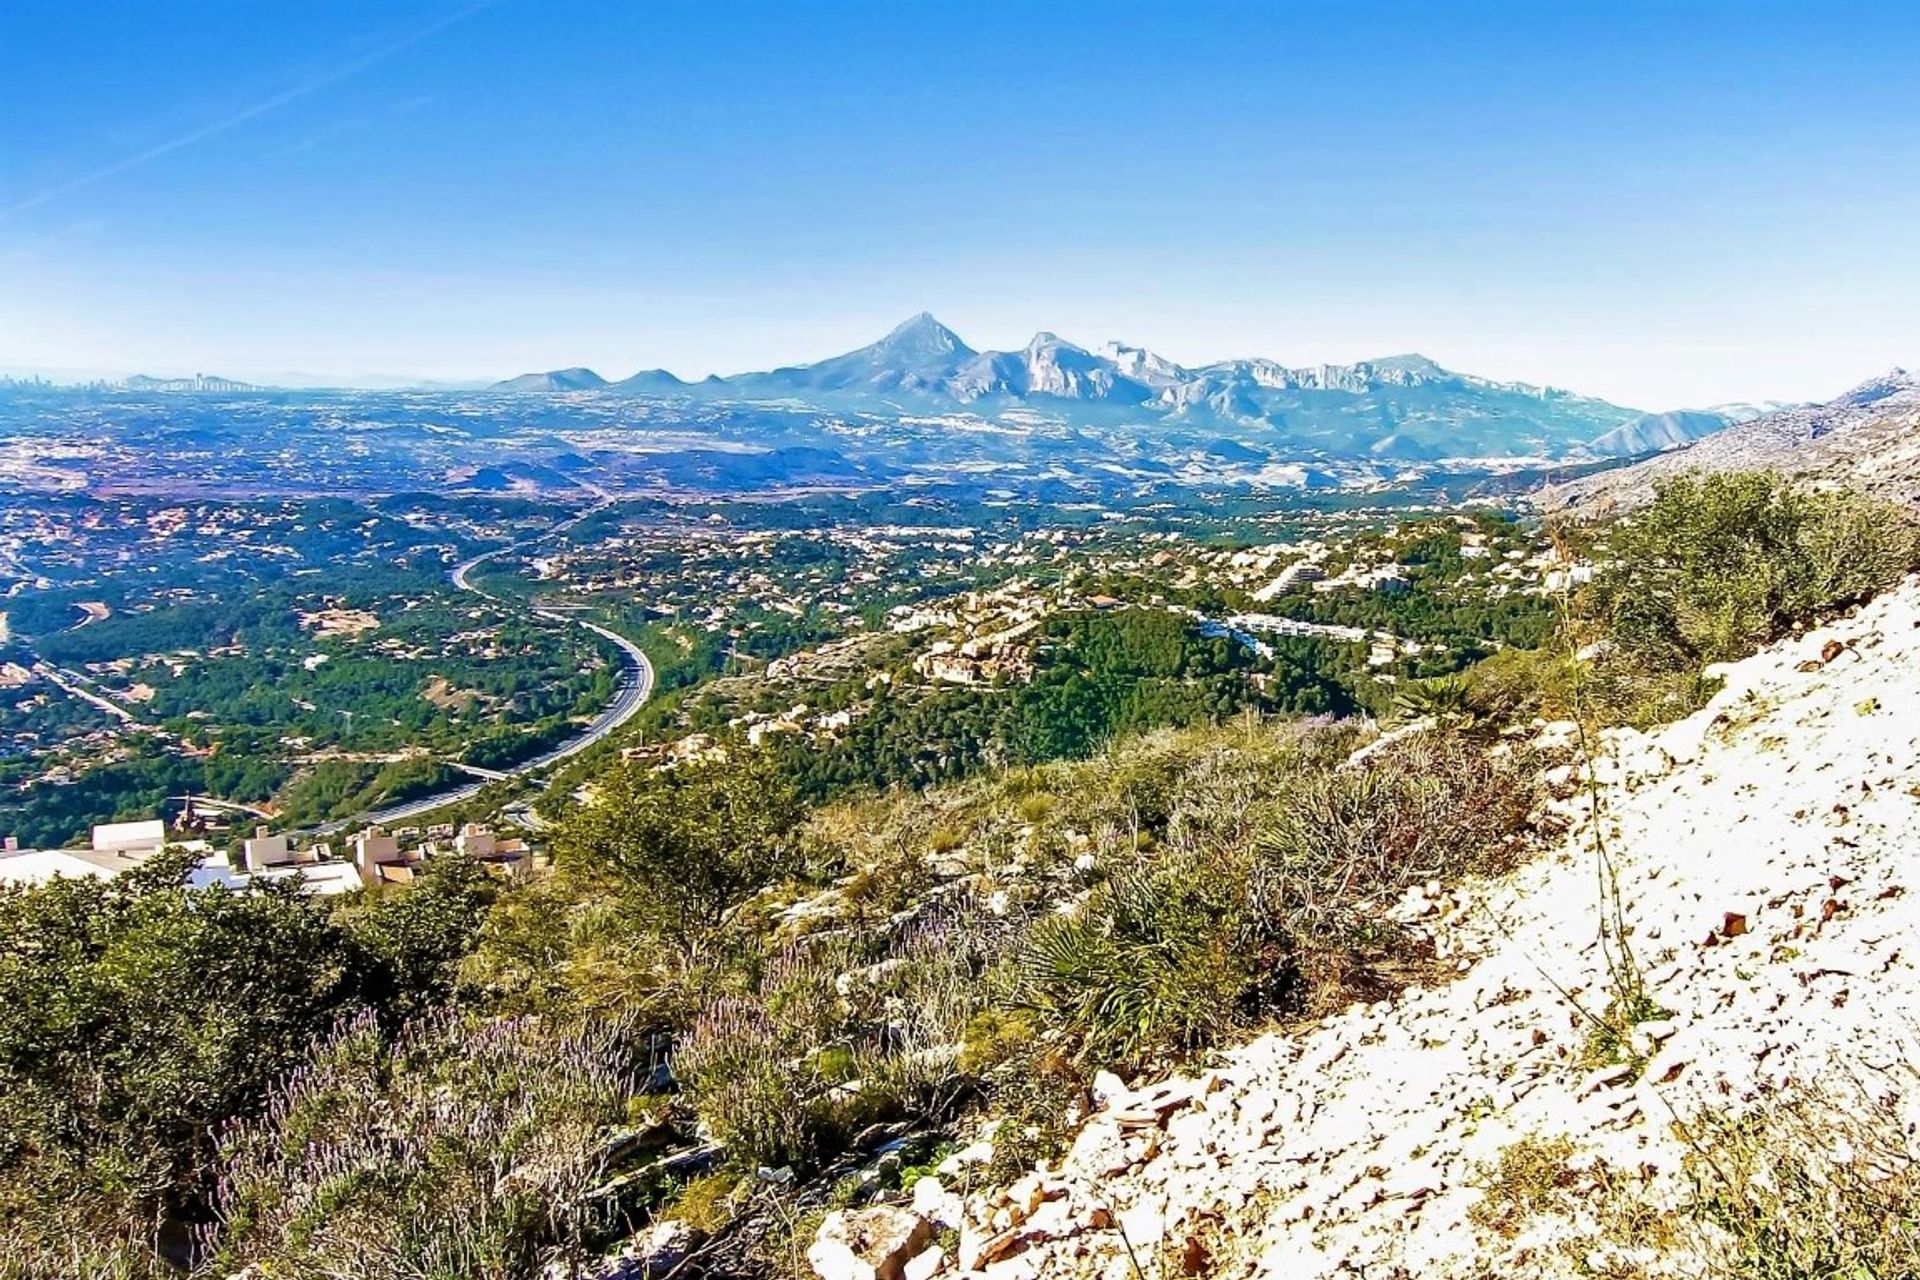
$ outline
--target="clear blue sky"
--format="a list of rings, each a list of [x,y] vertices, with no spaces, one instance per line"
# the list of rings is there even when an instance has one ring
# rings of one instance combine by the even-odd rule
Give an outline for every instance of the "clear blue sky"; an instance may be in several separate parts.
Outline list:
[[[1652,408],[1739,398],[1823,396],[1920,352],[1920,4],[1814,3],[1045,4],[648,3],[643,0],[324,0],[5,0],[0,33],[0,369],[481,376],[585,362],[612,376],[659,364],[693,376],[818,357],[867,341],[908,313],[929,308],[978,346],[1015,346],[1043,327],[1089,344],[1117,336],[1189,362],[1260,353],[1302,364],[1419,349],[1458,369],[1564,385]]]

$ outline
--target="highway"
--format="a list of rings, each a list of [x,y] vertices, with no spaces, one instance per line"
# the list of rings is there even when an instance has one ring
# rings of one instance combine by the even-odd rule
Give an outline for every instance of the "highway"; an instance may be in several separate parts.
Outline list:
[[[616,645],[622,655],[622,670],[614,699],[578,735],[553,748],[492,777],[481,777],[389,807],[331,822],[317,829],[319,835],[368,824],[390,825],[469,798],[496,781],[537,772],[582,752],[620,728],[638,712],[652,692],[655,674],[647,657],[637,645],[604,626],[551,609],[535,609],[532,613],[546,621],[582,627]],[[510,603],[470,583],[469,574],[486,561],[519,550],[563,532],[605,507],[604,503],[534,539],[485,552],[463,561],[450,571],[450,581],[457,588],[499,604]]]

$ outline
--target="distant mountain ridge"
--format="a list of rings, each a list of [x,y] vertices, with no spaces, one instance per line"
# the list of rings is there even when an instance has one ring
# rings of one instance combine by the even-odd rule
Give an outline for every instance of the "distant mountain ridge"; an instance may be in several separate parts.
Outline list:
[[[606,389],[610,384],[593,370],[579,367],[524,375],[494,385],[490,390],[516,392],[556,392]]]
[[[1665,413],[1645,414],[1589,442],[1594,451],[1606,456],[1628,457],[1659,452],[1682,446],[1730,426],[1728,418],[1712,411],[1679,410]]]
[[[1920,376],[1898,367],[1821,404],[1794,406],[1752,418],[1640,463],[1542,489],[1533,500],[1544,510],[1605,514],[1637,507],[1652,499],[1658,481],[1687,472],[1772,469],[1797,477],[1843,484],[1920,507]]]
[[[1423,462],[1450,458],[1631,456],[1693,440],[1734,420],[1709,410],[1656,416],[1555,388],[1492,380],[1449,370],[1423,355],[1405,354],[1343,365],[1291,366],[1259,357],[1189,367],[1117,341],[1090,350],[1044,330],[1016,351],[977,351],[930,314],[922,311],[868,346],[817,362],[688,383],[660,369],[611,383],[584,367],[523,375],[491,388],[508,393],[587,391],[694,400],[795,403],[828,411],[1001,412],[1024,407],[1081,423],[1128,421],[1216,432],[1252,447],[1394,462]]]

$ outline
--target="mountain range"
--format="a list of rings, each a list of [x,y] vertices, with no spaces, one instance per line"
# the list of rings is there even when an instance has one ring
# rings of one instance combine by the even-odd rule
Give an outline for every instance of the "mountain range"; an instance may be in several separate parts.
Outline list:
[[[1659,480],[1686,472],[1769,469],[1819,482],[1828,482],[1877,494],[1911,505],[1920,505],[1920,376],[1898,367],[1822,404],[1794,406],[1767,413],[1632,465],[1598,473],[1542,490],[1534,501],[1545,510],[1603,514],[1632,509],[1650,500]]]
[[[788,404],[830,412],[965,413],[983,416],[1038,412],[1073,425],[1140,424],[1215,431],[1239,445],[1288,454],[1409,463],[1458,458],[1599,458],[1632,456],[1687,443],[1738,421],[1737,411],[1696,410],[1653,415],[1563,390],[1458,373],[1416,353],[1347,364],[1293,367],[1265,358],[1228,360],[1191,368],[1117,341],[1090,350],[1044,330],[1018,351],[978,351],[924,311],[867,346],[819,362],[689,382],[657,368],[614,382],[582,367],[521,375],[491,388],[504,393],[593,393],[670,400]]]

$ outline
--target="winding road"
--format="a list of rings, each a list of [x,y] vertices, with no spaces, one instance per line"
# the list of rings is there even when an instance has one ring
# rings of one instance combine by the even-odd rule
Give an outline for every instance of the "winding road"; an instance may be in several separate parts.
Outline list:
[[[542,754],[494,775],[438,790],[400,804],[327,823],[316,829],[318,834],[329,834],[362,824],[392,824],[471,797],[494,782],[540,771],[591,747],[621,727],[638,712],[652,692],[655,674],[645,653],[630,640],[601,625],[555,610],[534,608],[531,613],[544,620],[584,628],[617,646],[622,655],[622,671],[615,697],[580,734]],[[454,587],[497,604],[512,604],[472,584],[469,574],[483,563],[559,535],[609,505],[603,502],[537,537],[478,554],[456,565],[449,574]]]

